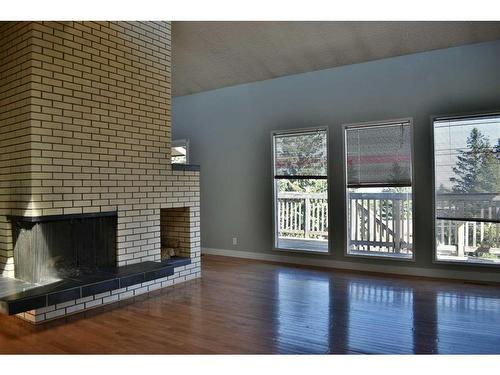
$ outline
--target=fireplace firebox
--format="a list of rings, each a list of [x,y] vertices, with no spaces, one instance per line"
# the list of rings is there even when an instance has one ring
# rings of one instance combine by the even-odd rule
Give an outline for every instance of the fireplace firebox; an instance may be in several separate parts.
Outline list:
[[[117,220],[116,212],[103,212],[105,213],[30,217],[10,216],[14,246],[15,278],[35,284],[46,284],[64,278],[90,275],[103,268],[116,266],[116,242]]]

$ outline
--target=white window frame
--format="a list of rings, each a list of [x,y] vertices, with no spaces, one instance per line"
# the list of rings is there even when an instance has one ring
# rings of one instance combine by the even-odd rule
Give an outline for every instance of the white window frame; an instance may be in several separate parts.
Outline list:
[[[383,260],[405,262],[416,262],[417,238],[415,230],[416,229],[415,210],[416,205],[415,196],[415,180],[414,157],[414,128],[412,116],[405,118],[391,119],[387,120],[353,123],[348,123],[342,124],[342,134],[343,140],[342,144],[343,162],[343,181],[344,197],[343,201],[344,213],[344,256],[351,258],[362,258],[376,260]],[[412,182],[411,186],[412,190],[412,238],[412,257],[408,258],[380,255],[350,254],[348,250],[349,240],[348,203],[347,156],[347,130],[351,128],[370,127],[381,126],[402,123],[408,123],[410,127],[410,142],[411,170]]]
[[[329,128],[326,126],[318,126],[318,127],[277,130],[273,130],[270,135],[271,145],[271,167],[272,189],[272,194],[271,198],[272,202],[272,222],[273,226],[272,245],[272,251],[322,255],[330,255],[332,250],[331,243],[331,220],[332,216],[330,206],[331,208],[330,190],[331,192],[330,169],[330,164],[329,157],[330,153],[329,146]],[[302,249],[292,249],[277,247],[278,233],[279,233],[277,215],[277,195],[276,186],[277,186],[274,172],[275,164],[275,153],[274,136],[277,135],[310,132],[314,131],[325,131],[326,135],[326,144],[327,148],[326,152],[327,166],[327,191],[328,223],[328,247],[327,251],[317,251]]]

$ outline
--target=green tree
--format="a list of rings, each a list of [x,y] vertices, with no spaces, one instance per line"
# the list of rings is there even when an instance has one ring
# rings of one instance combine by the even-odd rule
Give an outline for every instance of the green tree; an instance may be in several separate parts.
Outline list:
[[[480,169],[477,173],[476,190],[479,192],[486,192],[491,193],[500,192],[500,170],[498,153],[493,149],[485,150],[483,158],[483,163]]]
[[[409,195],[411,192],[411,188],[404,186],[395,186],[383,188],[382,192],[395,193],[399,193],[400,196],[404,193],[407,194],[406,199],[401,199],[401,213],[403,218],[407,218],[411,217],[412,213],[411,207],[409,199]],[[391,169],[390,180],[398,183],[407,179],[408,177],[408,172],[403,169],[398,162],[394,162]],[[394,200],[388,200],[386,201],[380,201],[379,203],[381,206],[382,219],[393,220]]]
[[[444,193],[449,193],[451,192],[449,188],[445,187],[443,183],[442,182],[437,190],[437,193],[443,194]]]
[[[310,132],[312,133],[296,134],[279,136],[275,140],[275,162],[278,174],[284,174],[292,176],[297,175],[313,175],[325,174],[327,162],[326,134],[323,132]]]
[[[327,160],[326,136],[324,132],[308,132],[310,133],[286,135],[276,138],[276,152],[275,157],[276,171],[279,175],[298,176],[303,176],[308,175],[313,176],[322,175],[326,176]],[[280,179],[278,182],[278,188],[280,192],[297,192],[318,193],[327,191],[327,183],[326,179],[291,179]]]
[[[452,190],[456,193],[500,193],[500,166],[499,168],[500,139],[495,146],[491,148],[489,139],[485,136],[476,128],[473,128],[466,141],[466,149],[458,151],[456,166],[452,169],[456,176],[449,179],[454,183]],[[477,256],[491,256],[488,254],[490,247],[498,247],[496,225],[489,223],[484,225],[483,239],[478,250]],[[473,216],[486,207],[481,201],[471,201],[464,201],[464,210]],[[479,230],[479,226],[477,230],[476,236],[480,235]]]
[[[490,174],[494,165],[491,159],[494,155],[487,137],[482,134],[477,128],[473,128],[466,141],[466,150],[458,150],[456,166],[452,168],[455,175],[449,179],[453,184],[453,191],[457,193],[470,193],[491,192],[490,188],[496,183],[494,174]]]

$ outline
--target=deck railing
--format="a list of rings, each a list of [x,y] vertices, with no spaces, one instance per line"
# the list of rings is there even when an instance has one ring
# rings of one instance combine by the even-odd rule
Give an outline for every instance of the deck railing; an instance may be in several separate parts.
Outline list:
[[[350,207],[348,220],[349,224],[349,245],[351,250],[362,251],[372,251],[402,253],[411,253],[413,236],[412,229],[411,195],[404,193],[383,192],[379,193],[354,193],[350,192],[348,203]],[[278,194],[278,218],[279,238],[289,238],[326,240],[328,236],[328,207],[326,193],[309,193],[283,192]]]
[[[413,246],[413,223],[411,194],[391,192],[368,193],[348,192],[348,220],[349,246],[351,250],[365,252],[380,252],[406,255],[411,254]],[[491,218],[491,222],[439,220],[439,211],[450,207],[458,198],[453,194],[437,194],[436,205],[438,217],[436,221],[436,238],[438,253],[460,256],[486,249],[491,254],[500,254],[500,223],[494,219],[500,214],[500,203],[498,196],[470,195],[472,201],[481,205],[486,212],[483,216]],[[326,193],[312,193],[282,192],[278,195],[277,205],[279,237],[290,239],[305,239],[326,240],[328,236],[328,207]]]
[[[278,197],[278,202],[277,202],[279,237],[305,239],[327,239],[328,233],[328,209],[326,193],[279,192]]]
[[[358,192],[348,192],[348,201],[349,245],[351,251],[376,252],[403,254],[411,254],[413,241],[413,232],[411,194],[392,192],[364,193]]]
[[[464,200],[464,195],[451,193],[441,193],[436,195],[436,238],[437,248],[440,254],[463,257],[468,254],[481,253],[488,253],[494,256],[500,254],[500,197],[496,194],[486,194],[482,193],[472,194],[468,194]],[[457,217],[457,219],[445,218],[447,212],[453,212]],[[473,219],[465,220],[464,217],[475,217],[479,217],[478,222]]]

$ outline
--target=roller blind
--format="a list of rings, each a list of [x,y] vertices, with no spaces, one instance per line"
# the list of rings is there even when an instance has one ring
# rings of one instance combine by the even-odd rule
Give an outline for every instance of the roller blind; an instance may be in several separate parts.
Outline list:
[[[327,174],[327,141],[326,130],[317,130],[313,131],[307,131],[295,133],[274,134],[274,171],[275,177],[322,177],[326,178]]]
[[[438,219],[500,222],[500,114],[490,116],[478,116],[466,118],[451,118],[434,121],[434,146],[436,210],[436,215]]]
[[[369,126],[354,126],[346,128],[347,176],[347,183],[349,187],[389,186],[411,186],[412,179],[411,166],[411,139],[409,122],[404,122]]]

